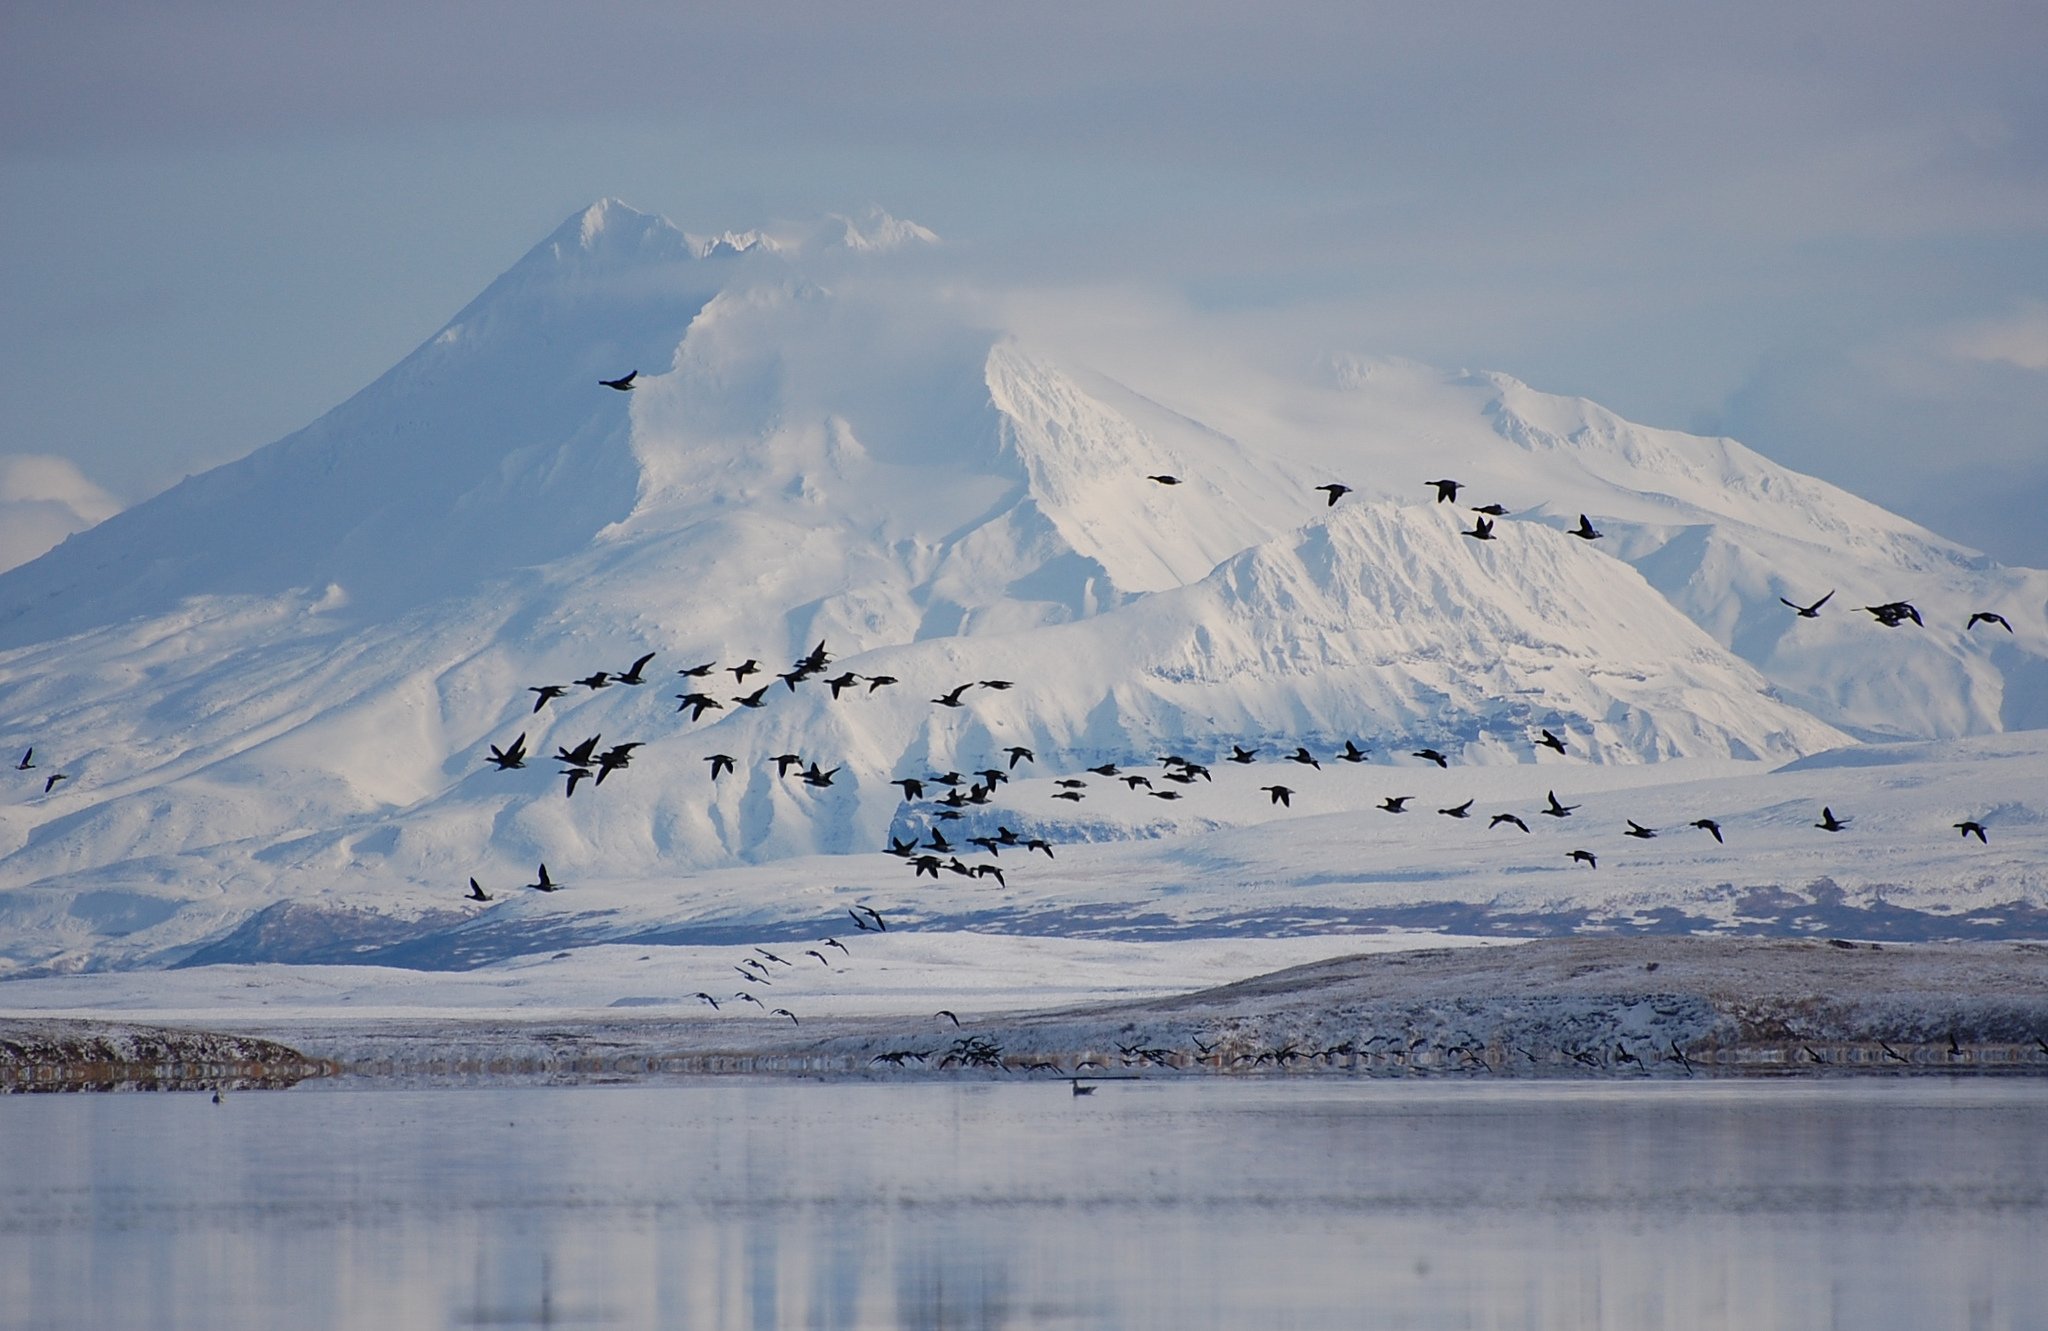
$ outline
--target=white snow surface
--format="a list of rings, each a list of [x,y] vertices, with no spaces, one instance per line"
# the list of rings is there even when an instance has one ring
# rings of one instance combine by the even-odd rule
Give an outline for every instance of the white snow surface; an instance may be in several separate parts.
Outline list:
[[[277,960],[472,967],[587,945],[705,946],[808,935],[862,901],[935,931],[1122,940],[1605,927],[1886,927],[1908,936],[2032,930],[2044,904],[2041,778],[2048,764],[2048,572],[2011,569],[1734,443],[1647,428],[1503,377],[1348,356],[1282,367],[1195,330],[1115,341],[1089,331],[1085,310],[1020,319],[933,276],[931,233],[880,213],[791,237],[691,235],[609,199],[570,219],[397,367],[306,429],[102,522],[0,579],[0,738],[35,766],[0,775],[0,975]],[[1005,877],[913,877],[886,839],[991,834],[999,825],[1053,842],[1057,855],[959,853]],[[889,782],[1007,765],[1010,745],[1032,750],[988,804],[947,823]],[[630,766],[566,799],[550,753],[590,737],[641,744]],[[535,711],[530,688],[624,668],[652,651],[646,685],[580,688]],[[1155,760],[1170,751],[1209,765],[1212,778],[1173,787]],[[792,689],[774,677],[820,641],[833,662]],[[1108,761],[1145,774],[1172,803],[1083,770]],[[1860,606],[1915,602],[1927,622],[1886,629]],[[783,752],[837,772],[824,788],[775,771]],[[1474,540],[1472,504],[1503,503],[1494,541]],[[527,768],[497,772],[484,759],[525,734]],[[693,688],[723,704],[695,723],[675,703]],[[1584,807],[1568,821],[1536,814],[1548,789]],[[1813,828],[1823,803],[1854,820],[1840,835]],[[1656,841],[1620,840],[1624,817],[1665,829]],[[543,860],[568,891],[522,890]],[[1952,823],[1985,820],[1990,844],[1962,843]],[[498,895],[488,906],[460,900],[472,874]],[[1436,477],[1465,482],[1457,504],[1434,502]],[[1783,607],[1834,591],[1817,620]],[[1311,487],[1335,480],[1355,489],[1334,506]],[[1531,744],[1541,727],[1566,739],[1563,756]],[[1333,758],[1346,739],[1371,750],[1363,765]],[[1727,844],[1682,824],[1714,816]],[[1584,512],[1605,539],[1566,536]],[[836,701],[822,678],[861,675]],[[1963,628],[1980,608],[2012,623]],[[1321,770],[1282,760],[1305,744]],[[1090,783],[1060,802],[1055,777]],[[597,386],[635,369],[628,394]]]

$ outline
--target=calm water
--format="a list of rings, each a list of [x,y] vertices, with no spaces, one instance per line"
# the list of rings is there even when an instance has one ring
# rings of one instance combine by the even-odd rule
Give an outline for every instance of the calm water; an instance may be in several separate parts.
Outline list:
[[[623,1088],[238,1093],[216,1107],[202,1094],[0,1098],[0,1325],[43,1328],[978,1327],[1856,1328],[2048,1328],[2048,1084],[1935,1082],[1619,1086],[1254,1082],[1120,1083],[1078,1100],[1063,1085],[822,1085],[766,1081]]]

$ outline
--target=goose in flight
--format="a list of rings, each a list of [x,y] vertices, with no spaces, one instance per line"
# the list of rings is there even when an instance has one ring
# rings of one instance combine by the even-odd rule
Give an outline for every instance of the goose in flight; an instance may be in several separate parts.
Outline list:
[[[584,766],[594,761],[597,745],[601,739],[601,735],[594,735],[587,738],[573,749],[558,746],[555,761],[571,766]]]
[[[1432,761],[1441,768],[1447,769],[1447,759],[1445,755],[1431,747],[1412,752],[1412,756]]]
[[[558,891],[563,885],[551,879],[546,864],[543,862],[538,865],[537,881],[527,886],[531,889],[546,892]]]
[[[1384,811],[1397,814],[1407,812],[1406,805],[1413,796],[1387,796],[1378,807]]]
[[[1525,821],[1513,813],[1500,813],[1492,816],[1489,823],[1489,830],[1504,823],[1511,824],[1527,834],[1530,830]]]
[[[573,681],[573,683],[594,690],[602,689],[610,686],[612,678],[608,672],[598,671],[587,677]]]
[[[1470,816],[1471,807],[1475,800],[1470,798],[1462,804],[1448,808],[1444,808],[1437,810],[1440,814],[1456,818],[1463,819]]]
[[[614,682],[631,686],[637,686],[645,682],[642,672],[644,668],[654,657],[657,653],[649,652],[636,660],[627,671],[613,675]]]
[[[725,704],[704,694],[693,692],[676,696],[679,701],[678,712],[688,709],[692,710],[691,721],[699,721],[707,710],[723,710]]]
[[[1313,767],[1320,771],[1320,764],[1314,756],[1304,747],[1297,747],[1296,751],[1289,756],[1289,760]]]
[[[1164,486],[1176,486],[1182,483],[1179,477],[1169,474],[1151,474],[1146,478]]]
[[[469,883],[470,891],[467,895],[466,899],[484,902],[493,900],[492,896],[483,890],[475,877],[469,877]]]
[[[1577,528],[1568,530],[1566,534],[1589,541],[1601,539],[1604,533],[1594,529],[1586,514],[1582,513],[1579,517],[1579,524]]]
[[[693,678],[702,678],[708,676],[716,666],[715,660],[695,666],[681,669],[677,673],[682,676]]]
[[[1509,512],[1504,506],[1496,502],[1484,505],[1471,507],[1471,511],[1493,517],[1506,516]]]
[[[1291,808],[1291,796],[1294,790],[1283,785],[1277,785],[1259,787],[1263,791],[1269,793],[1271,804],[1278,805]]]
[[[1330,483],[1312,488],[1327,494],[1329,507],[1333,507],[1343,495],[1352,492],[1352,487],[1339,483]]]
[[[1344,748],[1335,755],[1338,760],[1355,763],[1366,761],[1368,757],[1368,752],[1356,746],[1355,741],[1347,739]]]
[[[529,686],[528,691],[534,692],[538,695],[532,709],[533,713],[538,713],[541,708],[549,702],[566,695],[567,686],[557,685]]]
[[[1461,482],[1449,479],[1440,479],[1424,483],[1435,487],[1437,492],[1436,499],[1437,503],[1450,502],[1455,503],[1458,491],[1463,488]]]
[[[1810,605],[1802,606],[1782,596],[1779,598],[1781,603],[1794,610],[1800,618],[1818,618],[1821,607],[1834,595],[1836,591],[1832,590]]]
[[[565,797],[573,797],[575,788],[580,781],[591,778],[593,774],[590,768],[583,766],[577,766],[565,770],[557,774],[567,778]]]
[[[1249,764],[1256,761],[1257,748],[1249,749],[1233,744],[1232,752],[1227,761],[1242,764]]]
[[[1692,821],[1689,825],[1695,828],[1709,832],[1718,843],[1725,844],[1720,826],[1717,821],[1710,818],[1702,818]]]
[[[1911,619],[1916,625],[1924,626],[1924,622],[1917,608],[1905,601],[1898,601],[1875,606],[1862,607],[1874,615],[1881,624],[1888,628],[1895,628],[1907,619]]]
[[[486,760],[501,771],[519,769],[525,767],[526,751],[526,736],[523,732],[508,746],[502,750],[495,745],[490,746],[490,753]]]
[[[728,672],[734,674],[736,685],[741,684],[749,674],[759,673],[760,668],[757,659],[750,658],[735,667],[727,667]]]
[[[1623,834],[1638,839],[1653,839],[1657,834],[1656,830],[1642,826],[1631,819],[1624,819],[1628,824],[1628,830]]]
[[[931,699],[933,703],[951,708],[957,708],[964,705],[962,695],[973,684],[963,684],[938,697]]]
[[[32,770],[35,765],[32,761],[34,746],[29,746],[15,766],[15,770],[22,771]]]
[[[1548,807],[1538,811],[1545,815],[1560,818],[1569,816],[1578,806],[1566,806],[1560,803],[1553,790],[1548,792]]]
[[[1570,853],[1568,858],[1592,868],[1597,868],[1597,859],[1594,853],[1580,849]]]
[[[1846,828],[1851,820],[1842,820],[1833,815],[1831,808],[1824,806],[1821,821],[1813,825],[1817,828],[1833,832],[1837,832]]]
[[[732,700],[742,706],[749,708],[757,709],[765,706],[765,697],[768,687],[764,685],[763,687],[747,695],[736,697]]]
[[[1966,838],[1974,834],[1982,843],[1988,844],[1985,826],[1980,822],[1973,820],[1968,820],[1951,825],[1959,830],[1961,835]]]
[[[2006,629],[2009,633],[2013,632],[2012,626],[2002,615],[1995,612],[1978,611],[1972,614],[1966,626],[1966,631],[1973,629],[1977,623],[1983,622],[1997,625]]]
[[[1018,762],[1023,761],[1036,762],[1034,750],[1024,746],[1011,746],[1005,751],[1009,758],[1009,768],[1014,769]]]
[[[1462,531],[1461,534],[1483,541],[1496,539],[1494,532],[1494,523],[1492,519],[1484,516],[1475,517],[1475,528],[1469,531]]]
[[[636,387],[637,369],[619,378],[599,381],[600,385],[619,391],[629,391]]]
[[[1563,741],[1547,729],[1541,729],[1539,737],[1536,741],[1537,746],[1550,748],[1562,755],[1566,752],[1566,747]]]
[[[717,999],[705,992],[699,991],[693,996],[707,1003],[715,1010],[719,1010],[719,1003]]]
[[[724,773],[736,771],[735,761],[731,756],[720,753],[711,755],[705,759],[710,765],[711,778],[714,782]]]

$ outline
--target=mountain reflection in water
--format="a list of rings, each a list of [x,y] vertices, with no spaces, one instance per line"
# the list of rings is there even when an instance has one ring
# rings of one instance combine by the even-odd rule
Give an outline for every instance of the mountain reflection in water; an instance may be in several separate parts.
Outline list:
[[[8,1149],[0,1159],[0,1326],[397,1328],[485,1326],[892,1327],[1816,1327],[2020,1326],[2048,1304],[2048,1090],[2039,1083],[1918,1081],[1701,1085],[1120,1082],[1079,1100],[1063,1084],[878,1085],[737,1081],[670,1087],[268,1093],[15,1098],[2,1105]]]

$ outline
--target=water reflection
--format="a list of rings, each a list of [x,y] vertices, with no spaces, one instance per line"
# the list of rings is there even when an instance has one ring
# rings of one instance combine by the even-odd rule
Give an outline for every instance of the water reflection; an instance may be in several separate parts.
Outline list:
[[[757,1082],[645,1088],[294,1092],[265,1094],[10,1098],[0,1106],[0,1325],[31,1327],[1130,1327],[2026,1327],[2048,1306],[2048,1088],[2036,1083],[1450,1085],[1146,1081],[1075,1100],[1064,1085],[833,1085]]]

